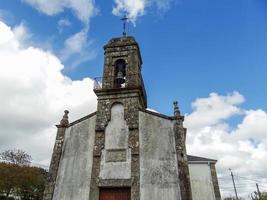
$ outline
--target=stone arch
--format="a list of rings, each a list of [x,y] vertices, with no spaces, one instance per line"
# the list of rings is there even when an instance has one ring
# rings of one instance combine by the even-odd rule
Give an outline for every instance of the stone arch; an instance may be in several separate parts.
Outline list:
[[[124,120],[125,113],[123,104],[120,102],[115,102],[111,105],[110,110],[110,120],[115,119],[122,119]]]
[[[120,59],[122,58],[118,59],[117,59],[114,64],[114,85],[116,88],[120,88],[124,86],[122,85],[125,84],[126,78],[126,74],[127,70],[126,68],[127,64],[125,59]]]

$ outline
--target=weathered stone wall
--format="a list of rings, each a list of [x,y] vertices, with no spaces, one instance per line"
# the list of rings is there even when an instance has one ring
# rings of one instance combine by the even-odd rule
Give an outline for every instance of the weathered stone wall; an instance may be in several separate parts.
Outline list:
[[[111,40],[110,41],[104,48],[105,50],[105,60],[103,78],[103,89],[109,89],[114,88],[114,78],[116,77],[114,64],[118,59],[122,59],[125,61],[126,65],[126,87],[135,87],[140,86],[141,82],[141,68],[142,62],[139,47],[134,38],[130,37],[122,37],[120,38],[115,38]]]
[[[56,183],[56,179],[58,171],[58,168],[61,156],[63,144],[64,142],[66,126],[63,126],[59,125],[56,127],[58,127],[56,139],[54,147],[50,165],[47,181],[47,183],[45,188],[43,200],[52,200],[54,189]]]
[[[208,163],[190,163],[189,165],[190,177],[192,194],[193,200],[216,200],[214,190],[213,184],[212,180],[210,167]]]
[[[173,121],[166,119],[153,115],[143,112],[139,112],[140,150],[140,184],[141,200],[166,200],[164,199],[173,200],[181,200],[179,181],[179,174],[178,170],[175,143],[175,134],[173,128]]]
[[[183,122],[184,118],[183,116],[177,115],[178,116],[174,116],[174,123],[175,143],[177,158],[178,162],[179,174],[180,186],[181,196],[183,200],[192,200],[192,195],[190,181],[189,171],[187,155],[186,148],[186,130],[183,126]]]
[[[129,128],[130,129],[137,129],[138,127],[138,113],[140,106],[141,108],[138,92],[131,91],[131,92],[119,94],[102,94],[98,96],[97,118],[96,129],[96,130],[100,131],[104,131],[106,127],[111,119],[111,107],[112,107],[114,103],[119,103],[123,104],[124,108],[124,117],[126,121]]]
[[[61,120],[59,125],[57,125],[58,131],[57,129],[57,134],[55,143],[51,160],[50,165],[47,181],[45,188],[43,199],[46,200],[52,200],[53,195],[57,177],[58,169],[62,153],[62,150],[64,142],[65,136],[65,132],[68,126],[69,126],[68,115],[69,111],[65,109],[63,117]]]
[[[96,116],[94,116],[69,127],[66,131],[65,136],[65,140],[63,145],[62,154],[58,170],[56,184],[55,186],[53,200],[72,200],[76,199],[83,200],[88,200],[89,198],[91,174],[92,168],[93,154],[95,134],[95,126]]]
[[[92,177],[92,182],[90,190],[90,200],[99,200],[99,187],[131,187],[131,200],[140,200],[139,167],[139,114],[138,116],[139,109],[144,109],[146,106],[146,97],[145,90],[142,79],[141,70],[142,61],[138,45],[132,37],[113,38],[104,48],[105,50],[105,58],[104,67],[102,88],[94,90],[98,98],[98,103],[96,125],[96,140],[95,140]],[[108,151],[108,149],[110,144],[108,140],[114,141],[111,136],[104,134],[109,132],[109,127],[107,127],[111,119],[111,109],[114,103],[121,103],[124,108],[124,120],[128,129],[127,146],[126,152],[122,150]],[[118,59],[123,59],[126,64],[126,80],[124,88],[119,88],[113,84],[116,76],[115,71],[115,64]],[[108,177],[108,171],[121,164],[112,162],[104,164],[104,160],[109,159],[108,156],[112,156],[116,159],[120,160],[126,156],[125,169],[121,171],[117,177],[116,177],[112,171]],[[120,131],[116,133],[112,133],[114,138]]]
[[[221,200],[221,196],[218,182],[216,169],[215,164],[216,163],[210,163],[210,167],[212,179],[213,186],[214,188],[215,196],[216,200]]]
[[[140,101],[138,93],[131,91],[127,93],[113,94],[107,94],[105,93],[98,96],[98,107],[96,125],[96,135],[94,151],[94,161],[93,165],[91,191],[90,196],[90,200],[99,200],[99,187],[131,187],[131,200],[140,200],[139,171],[139,133],[138,129],[139,123],[139,118],[138,114],[140,106]],[[130,148],[126,151],[126,155],[127,163],[130,158],[130,180],[126,176],[115,179],[111,177],[103,177],[103,173],[100,175],[101,167],[101,160],[105,159],[106,154],[105,147],[110,145],[106,141],[106,137],[105,132],[108,125],[111,119],[111,110],[112,106],[117,103],[122,103],[124,110],[124,119],[128,128],[128,134],[127,147]],[[107,164],[110,165],[115,165],[113,164]]]

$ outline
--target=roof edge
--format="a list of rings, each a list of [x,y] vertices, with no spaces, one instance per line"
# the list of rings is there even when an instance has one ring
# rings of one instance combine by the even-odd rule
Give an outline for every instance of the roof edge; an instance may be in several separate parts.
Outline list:
[[[145,113],[146,113],[159,117],[166,119],[172,120],[173,118],[169,116],[159,113],[155,112],[145,109],[141,109],[138,111],[141,111]]]
[[[90,118],[94,116],[94,114],[95,116],[97,112],[94,112],[81,118],[70,123],[69,123],[68,127],[70,127],[76,124],[78,124],[78,123]]]
[[[190,163],[217,163],[217,160],[209,158],[202,157],[190,155],[187,155],[188,161]]]
[[[157,112],[154,112],[150,110],[144,109],[142,109],[138,110],[155,116],[170,120],[174,120],[178,118],[175,116],[176,117],[172,116],[168,116]],[[184,119],[184,116],[178,116],[182,119]]]

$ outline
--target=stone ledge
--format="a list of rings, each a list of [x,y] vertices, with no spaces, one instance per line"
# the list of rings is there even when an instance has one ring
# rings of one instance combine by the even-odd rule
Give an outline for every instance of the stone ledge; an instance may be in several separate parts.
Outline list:
[[[100,179],[98,185],[100,187],[131,187],[132,183],[132,180],[130,179]]]

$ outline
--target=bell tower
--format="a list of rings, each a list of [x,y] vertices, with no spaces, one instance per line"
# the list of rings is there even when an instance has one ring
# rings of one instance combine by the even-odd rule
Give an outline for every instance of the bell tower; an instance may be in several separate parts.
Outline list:
[[[97,130],[103,130],[106,124],[110,119],[110,113],[106,111],[110,109],[113,103],[118,102],[122,103],[124,105],[125,113],[125,119],[130,127],[133,128],[138,126],[137,116],[133,117],[133,115],[138,115],[138,111],[147,108],[147,98],[143,80],[141,72],[142,66],[142,60],[138,43],[137,43],[133,37],[127,36],[123,36],[125,37],[115,38],[110,40],[104,47],[105,52],[103,77],[95,79],[94,91],[98,98],[98,105]]]
[[[90,193],[90,199],[99,199],[99,194],[101,197],[101,190],[108,188],[129,189],[132,200],[140,200],[140,169],[139,146],[139,111],[147,108],[147,97],[141,72],[142,66],[142,60],[138,44],[133,37],[127,36],[117,38],[111,39],[104,47],[104,68],[103,77],[95,79],[94,91],[98,98],[98,102],[95,132],[96,130],[95,142],[93,156],[93,164],[92,179]]]
[[[146,108],[147,104],[146,93],[143,81],[141,72],[142,66],[142,60],[138,43],[137,43],[133,37],[127,36],[123,36],[125,37],[115,38],[110,40],[107,45],[104,46],[105,53],[104,64],[104,68],[103,77],[95,79],[95,92],[98,97],[102,96],[118,94],[118,93],[122,94],[131,93],[139,96],[138,104],[139,103],[138,107]],[[121,99],[121,95],[117,96]]]

